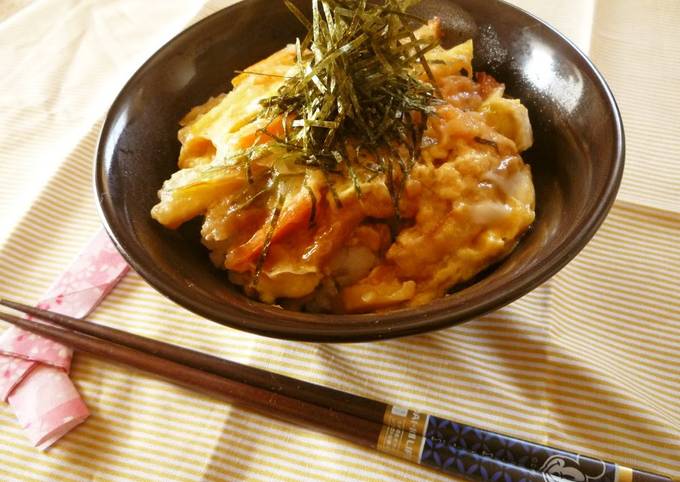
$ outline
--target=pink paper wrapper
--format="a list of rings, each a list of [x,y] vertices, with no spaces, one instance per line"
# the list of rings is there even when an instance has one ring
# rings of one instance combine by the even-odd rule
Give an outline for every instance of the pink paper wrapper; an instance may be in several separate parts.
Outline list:
[[[15,327],[9,327],[0,337],[0,353],[5,355],[46,364],[62,369],[69,372],[72,355],[72,350],[66,346]]]
[[[0,336],[0,399],[8,401],[25,429],[30,440],[41,449],[45,449],[88,416],[88,411],[68,376],[73,350],[63,345],[17,328],[12,327]],[[87,316],[108,294],[129,269],[128,265],[116,250],[103,229],[93,239],[72,264],[57,280],[47,292],[39,307],[79,318]]]
[[[45,448],[49,446],[46,442],[54,442],[61,436],[77,425],[83,422],[88,416],[89,412],[68,376],[63,370],[40,364],[31,372],[29,384],[25,382],[18,385],[9,397],[9,402],[14,409],[16,415],[32,444]]]
[[[85,318],[105,298],[127,271],[129,267],[110,240],[107,234],[102,229],[72,264],[57,280],[46,293],[38,307],[78,318]]]
[[[48,290],[38,307],[79,318],[87,316],[113,288],[127,271],[128,265],[116,250],[104,231],[100,231],[69,267]],[[68,347],[17,328],[11,327],[0,336],[0,354],[17,357],[42,363],[69,370],[73,351]]]
[[[31,361],[9,356],[0,355],[0,401],[6,401],[13,388],[22,381],[27,374],[36,366],[36,363]]]

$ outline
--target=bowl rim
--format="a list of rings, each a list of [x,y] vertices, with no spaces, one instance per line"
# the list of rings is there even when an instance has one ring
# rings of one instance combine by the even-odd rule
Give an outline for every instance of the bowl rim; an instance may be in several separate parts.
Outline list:
[[[161,46],[144,62],[126,82],[111,104],[99,134],[93,172],[94,191],[98,213],[109,237],[120,253],[137,273],[156,290],[174,302],[198,315],[224,325],[255,334],[288,340],[322,342],[361,342],[406,336],[446,328],[500,308],[525,295],[552,277],[575,257],[591,239],[604,221],[615,200],[622,179],[625,157],[625,135],[622,117],[612,91],[603,76],[587,55],[568,38],[551,25],[532,14],[503,0],[493,1],[514,10],[543,26],[576,53],[606,101],[612,114],[615,150],[610,176],[605,183],[600,201],[584,214],[586,222],[577,233],[558,247],[538,266],[509,288],[492,296],[477,296],[463,306],[457,307],[455,314],[447,313],[451,306],[437,306],[444,298],[422,306],[391,311],[387,314],[354,314],[342,315],[289,312],[277,307],[256,302],[257,308],[232,307],[231,311],[221,311],[197,301],[185,291],[165,280],[148,260],[133,256],[124,236],[118,236],[112,222],[115,208],[108,200],[105,194],[106,174],[103,144],[110,134],[118,111],[129,95],[129,91],[154,61],[172,47],[174,43],[231,10],[242,8],[247,0],[225,7],[184,29]],[[273,316],[286,318],[286,323],[271,322]],[[326,321],[322,323],[311,320],[322,316]],[[287,318],[286,313],[295,313],[295,319]],[[390,317],[389,324],[380,319],[385,316]],[[307,315],[307,321],[300,321],[301,315]]]

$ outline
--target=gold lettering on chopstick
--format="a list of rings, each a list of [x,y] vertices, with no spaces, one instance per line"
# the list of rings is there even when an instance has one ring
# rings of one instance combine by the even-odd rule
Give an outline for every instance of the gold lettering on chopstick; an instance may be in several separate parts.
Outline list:
[[[385,413],[383,421],[384,425],[380,434],[377,446],[378,450],[415,462],[419,462],[422,449],[427,421],[427,415],[404,408],[389,406]]]

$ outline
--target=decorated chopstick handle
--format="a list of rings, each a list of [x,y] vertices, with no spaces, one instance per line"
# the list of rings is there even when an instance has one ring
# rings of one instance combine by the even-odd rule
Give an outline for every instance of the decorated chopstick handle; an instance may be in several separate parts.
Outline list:
[[[670,482],[670,478],[641,471],[492,432],[403,408],[390,406],[385,413],[384,424],[377,445],[378,450],[424,465],[474,480],[509,482],[657,482]]]

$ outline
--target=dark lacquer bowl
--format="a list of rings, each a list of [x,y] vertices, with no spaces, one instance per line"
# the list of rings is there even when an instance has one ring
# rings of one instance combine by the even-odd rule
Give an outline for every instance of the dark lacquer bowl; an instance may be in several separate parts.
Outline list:
[[[624,165],[624,138],[622,122],[613,95],[592,63],[566,38],[536,18],[508,4],[493,0],[426,0],[414,10],[423,17],[440,16],[447,33],[446,45],[472,37],[475,42],[475,68],[489,72],[506,84],[508,95],[519,98],[528,107],[535,134],[535,146],[523,156],[532,166],[537,194],[537,217],[533,227],[510,256],[471,285],[422,307],[379,314],[353,315],[323,315],[292,312],[250,300],[228,282],[226,274],[212,267],[194,224],[172,232],[150,218],[160,184],[176,170],[180,144],[177,140],[178,121],[194,106],[204,102],[210,96],[228,90],[235,70],[247,67],[304,34],[300,26],[280,0],[246,0],[210,16],[172,39],[139,69],[116,98],[104,124],[96,158],[95,185],[103,220],[113,241],[135,270],[160,292],[191,311],[222,324],[263,335],[298,340],[329,341],[358,341],[395,337],[444,328],[498,308],[517,299],[554,275],[583,248],[603,221],[617,193]],[[308,12],[310,0],[300,0],[295,3]]]

